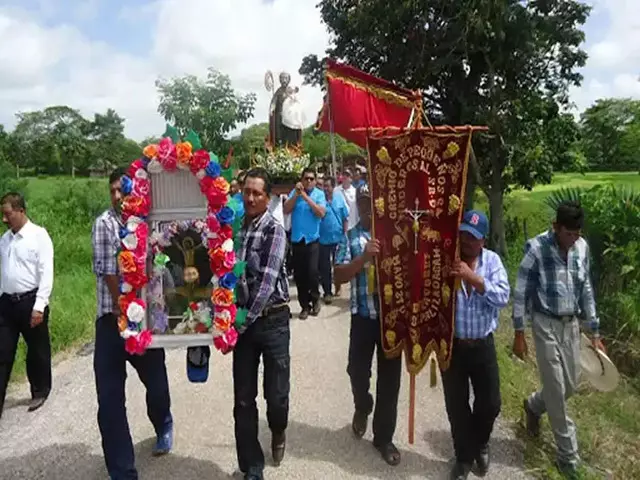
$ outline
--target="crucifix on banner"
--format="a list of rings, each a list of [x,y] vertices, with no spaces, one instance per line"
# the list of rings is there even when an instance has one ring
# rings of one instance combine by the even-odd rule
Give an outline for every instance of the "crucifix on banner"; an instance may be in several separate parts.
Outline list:
[[[432,216],[432,212],[428,210],[420,210],[420,199],[416,196],[414,203],[415,207],[414,210],[405,209],[404,213],[409,216],[412,220],[412,230],[414,234],[414,255],[418,255],[418,238],[420,230],[421,218],[426,215],[428,217]]]

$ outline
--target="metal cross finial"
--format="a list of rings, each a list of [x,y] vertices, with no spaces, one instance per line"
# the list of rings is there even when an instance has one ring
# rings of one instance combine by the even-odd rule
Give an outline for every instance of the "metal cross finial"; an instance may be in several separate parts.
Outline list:
[[[417,196],[414,203],[416,208],[413,210],[406,209],[404,212],[412,218],[412,229],[414,233],[414,254],[418,254],[418,236],[420,228],[420,223],[419,225],[420,218],[424,215],[429,215],[430,212],[427,210],[419,210],[419,204],[420,202]]]

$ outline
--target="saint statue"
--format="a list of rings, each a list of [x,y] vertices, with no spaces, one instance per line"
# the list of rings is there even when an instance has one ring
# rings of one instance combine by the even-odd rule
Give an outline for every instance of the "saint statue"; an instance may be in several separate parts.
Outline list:
[[[195,240],[190,236],[186,236],[180,241],[172,240],[172,244],[182,253],[184,260],[184,266],[182,273],[183,284],[175,287],[175,283],[182,283],[182,282],[175,282],[173,287],[169,285],[165,281],[165,293],[167,297],[170,310],[181,315],[187,309],[192,302],[209,301],[211,294],[211,286],[202,286],[200,271],[196,265],[196,251],[205,247],[201,241],[197,245]],[[172,273],[177,273],[179,269],[173,269]]]
[[[279,77],[280,82],[280,86],[275,92],[271,100],[270,109],[269,125],[270,129],[269,136],[269,141],[272,147],[299,146],[302,141],[302,130],[304,127],[304,113],[300,102],[297,95],[299,91],[298,87],[294,88],[290,86],[291,77],[288,73],[282,72]],[[272,79],[271,82],[267,81],[267,87],[270,92],[272,88]],[[270,73],[267,73],[267,78],[270,78]]]

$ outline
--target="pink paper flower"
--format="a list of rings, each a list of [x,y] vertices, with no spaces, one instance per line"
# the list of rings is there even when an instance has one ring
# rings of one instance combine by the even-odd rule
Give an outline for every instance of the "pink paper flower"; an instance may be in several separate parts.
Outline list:
[[[133,194],[141,197],[148,198],[151,192],[151,186],[150,181],[146,178],[137,178],[137,177],[133,179]]]

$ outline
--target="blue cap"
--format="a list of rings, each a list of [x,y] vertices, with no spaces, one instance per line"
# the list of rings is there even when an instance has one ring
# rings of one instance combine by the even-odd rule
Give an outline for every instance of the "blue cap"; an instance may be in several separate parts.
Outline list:
[[[189,347],[187,350],[187,375],[189,380],[194,383],[203,383],[207,381],[209,372],[209,368],[210,348],[207,346],[203,346],[199,347]]]
[[[469,232],[475,239],[483,239],[487,237],[489,230],[489,223],[486,215],[480,211],[472,210],[466,212],[464,215],[463,220],[460,226],[460,231]]]

